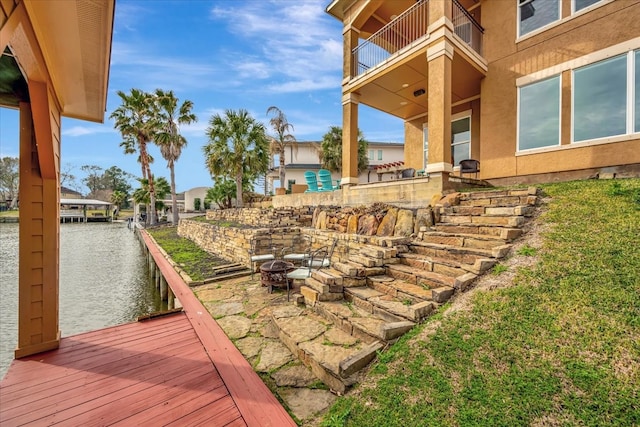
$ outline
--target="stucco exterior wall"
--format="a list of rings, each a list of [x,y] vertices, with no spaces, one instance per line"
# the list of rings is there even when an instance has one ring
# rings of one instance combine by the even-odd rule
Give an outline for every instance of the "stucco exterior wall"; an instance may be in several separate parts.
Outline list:
[[[571,71],[559,68],[568,61],[580,59],[580,63],[589,64],[591,54],[630,41],[634,48],[640,48],[638,25],[640,21],[640,0],[604,2],[598,7],[570,16],[570,0],[563,0],[562,20],[543,31],[517,39],[517,2],[484,2],[482,8],[485,54],[490,69],[482,83],[479,157],[481,161],[481,178],[487,179],[576,170],[637,163],[640,162],[640,138],[637,133],[620,138],[610,138],[571,145]],[[562,73],[561,108],[561,145],[534,152],[517,152],[518,92],[515,80],[545,70],[553,74],[555,66]]]

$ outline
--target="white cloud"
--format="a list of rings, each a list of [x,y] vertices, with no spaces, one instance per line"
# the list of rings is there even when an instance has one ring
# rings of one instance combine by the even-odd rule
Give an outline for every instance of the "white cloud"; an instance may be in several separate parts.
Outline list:
[[[75,137],[105,133],[116,133],[116,131],[112,128],[107,125],[96,125],[92,126],[88,125],[86,126],[74,126],[68,129],[62,131],[62,136]]]
[[[211,11],[211,18],[229,27],[229,31],[235,36],[253,44],[256,55],[261,57],[260,61],[238,59],[234,52],[227,52],[225,60],[229,66],[237,71],[239,79],[250,78],[255,82],[255,78],[278,80],[284,83],[270,83],[264,90],[274,93],[289,93],[340,87],[342,64],[342,48],[341,25],[338,21],[334,21],[324,10],[326,0],[301,0],[294,3],[288,0],[252,1],[240,3],[230,2],[215,6]]]

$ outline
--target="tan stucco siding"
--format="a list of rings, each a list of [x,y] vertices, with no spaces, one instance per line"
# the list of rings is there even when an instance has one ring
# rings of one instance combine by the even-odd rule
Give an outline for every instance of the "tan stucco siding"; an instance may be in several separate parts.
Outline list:
[[[563,20],[541,32],[517,41],[516,2],[484,2],[482,8],[483,25],[485,29],[485,56],[488,61],[489,70],[481,86],[480,159],[482,163],[482,178],[486,179],[627,164],[640,161],[637,152],[638,139],[628,138],[626,142],[593,145],[565,150],[564,146],[571,144],[571,71],[562,66],[569,61],[584,64],[589,64],[592,52],[603,51],[617,45],[637,39],[640,35],[637,24],[640,20],[640,0],[603,2],[601,6],[574,16],[568,16],[570,12],[566,5],[570,0],[563,0]],[[518,90],[516,80],[540,72],[562,75],[560,149],[533,154],[517,156],[517,98]]]

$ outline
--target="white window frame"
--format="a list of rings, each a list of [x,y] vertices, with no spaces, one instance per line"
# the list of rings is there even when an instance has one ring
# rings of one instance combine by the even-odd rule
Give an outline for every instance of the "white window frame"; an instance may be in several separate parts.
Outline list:
[[[423,126],[423,170],[427,171],[426,170],[428,163],[428,123],[424,123]]]
[[[382,149],[378,149],[377,152],[377,159],[378,161],[382,161],[383,159],[383,151]]]
[[[601,3],[606,0],[598,0],[594,3],[593,4],[579,10],[576,10],[576,1],[578,0],[571,0],[571,11],[572,15],[577,13],[581,13],[584,11],[586,11],[599,6],[599,3]]]
[[[561,146],[562,122],[562,73],[556,74],[517,86],[517,94],[516,101],[517,105],[516,126],[516,154],[521,153],[527,153],[535,151],[555,149]],[[559,120],[557,144],[539,147],[524,149],[520,149],[520,121],[521,113],[520,109],[521,101],[521,87],[527,86],[547,80],[549,80],[558,77],[559,93],[558,99],[559,107]]]
[[[516,22],[517,28],[517,36],[519,40],[522,37],[528,37],[533,35],[538,34],[555,25],[562,20],[562,0],[557,0],[558,6],[558,18],[540,27],[530,31],[525,34],[521,34],[521,12],[522,6],[527,4],[533,2],[533,0],[529,0],[521,4],[520,0],[516,0],[517,4],[517,18]]]
[[[368,159],[369,161],[373,161],[374,159],[374,151],[373,149],[369,149],[368,152]]]
[[[635,124],[635,98],[638,88],[635,87],[635,70],[634,66],[635,52],[640,50],[640,49],[634,49],[618,55],[613,55],[608,58],[597,60],[572,69],[571,72],[571,80],[572,84],[571,91],[571,144],[587,144],[596,142],[614,142],[625,136],[640,132],[640,128],[637,132],[634,128]],[[595,64],[602,61],[626,55],[626,69],[627,73],[626,78],[627,90],[626,95],[626,114],[625,133],[621,134],[605,136],[604,137],[575,141],[574,130],[575,126],[574,122],[575,118],[575,75],[575,71]]]
[[[473,135],[472,128],[472,110],[466,110],[455,114],[451,116],[451,127],[454,122],[462,119],[469,118],[469,139],[468,143],[469,145],[469,156],[466,158],[471,158],[471,152]],[[460,166],[453,164],[453,157],[452,160],[452,165],[455,170],[459,170]],[[451,147],[452,151],[454,145],[458,145],[464,144],[462,142],[454,144],[452,140]],[[463,142],[465,144],[468,142]],[[452,137],[453,139],[453,132]]]
[[[516,43],[537,35],[552,28],[560,25],[575,18],[612,2],[617,0],[600,0],[592,5],[578,11],[574,11],[575,7],[572,0],[572,8],[571,15],[563,18],[560,16],[560,19],[552,22],[552,23],[523,35],[520,34],[520,6],[518,2],[517,7],[517,16]],[[560,8],[560,15],[562,10]]]

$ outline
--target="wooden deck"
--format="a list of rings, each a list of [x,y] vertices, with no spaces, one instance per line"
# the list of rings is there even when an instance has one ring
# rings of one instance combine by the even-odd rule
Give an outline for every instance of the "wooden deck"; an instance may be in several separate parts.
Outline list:
[[[183,305],[184,311],[146,321],[117,326],[61,339],[60,349],[13,361],[0,385],[0,426],[57,424],[79,426],[107,425],[246,426],[296,426],[294,422],[263,382],[147,236],[143,233],[145,240],[152,245],[151,252],[172,289]]]

